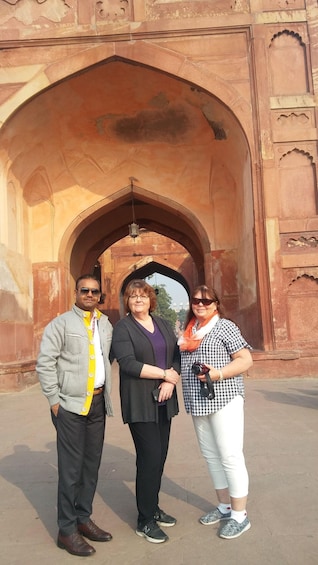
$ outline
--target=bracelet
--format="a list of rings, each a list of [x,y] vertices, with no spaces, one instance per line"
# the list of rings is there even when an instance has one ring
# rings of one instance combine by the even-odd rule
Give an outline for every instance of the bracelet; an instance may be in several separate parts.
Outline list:
[[[164,381],[165,381],[167,377],[166,370],[164,370],[163,373],[163,377],[162,377]]]
[[[219,370],[219,379],[217,380],[222,381],[224,378],[222,371],[223,370]]]

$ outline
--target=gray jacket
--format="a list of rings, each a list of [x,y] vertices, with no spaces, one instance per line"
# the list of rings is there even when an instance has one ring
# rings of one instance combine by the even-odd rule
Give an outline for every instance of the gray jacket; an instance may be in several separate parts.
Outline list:
[[[58,403],[66,410],[77,414],[81,414],[87,393],[88,367],[89,358],[88,347],[88,336],[83,319],[83,311],[75,305],[71,310],[53,319],[45,328],[40,347],[40,351],[37,361],[36,369],[44,395],[46,396],[51,406]],[[106,315],[102,314],[98,322],[98,326],[105,369],[105,392],[104,392],[106,412],[108,416],[113,416],[113,411],[110,395],[111,389],[111,367],[109,359],[109,354],[112,336],[112,326]]]

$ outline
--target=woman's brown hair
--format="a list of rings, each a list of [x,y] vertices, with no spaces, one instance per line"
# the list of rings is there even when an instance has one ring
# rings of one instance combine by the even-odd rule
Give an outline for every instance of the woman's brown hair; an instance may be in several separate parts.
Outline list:
[[[149,313],[155,310],[157,306],[157,298],[155,290],[152,286],[142,279],[134,279],[129,282],[125,290],[123,299],[124,303],[125,312],[128,313],[130,312],[129,303],[129,298],[134,292],[132,291],[138,290],[142,292],[139,292],[145,295],[150,298],[150,302]]]
[[[195,316],[192,310],[191,303],[191,299],[195,297],[199,293],[201,293],[202,298],[207,298],[211,299],[216,303],[218,312],[221,318],[223,317],[223,313],[218,296],[216,292],[213,288],[206,285],[198,285],[193,291],[191,295],[189,309],[185,321],[185,326],[186,328],[191,319]]]

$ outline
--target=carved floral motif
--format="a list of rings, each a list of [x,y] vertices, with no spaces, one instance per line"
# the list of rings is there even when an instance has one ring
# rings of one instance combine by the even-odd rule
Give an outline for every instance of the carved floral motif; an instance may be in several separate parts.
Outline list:
[[[127,18],[129,10],[129,0],[98,0],[96,3],[96,15],[97,19],[102,19],[111,20],[125,17]]]
[[[130,14],[130,6],[133,0],[0,0],[0,25],[10,21],[10,27],[12,21],[16,20],[26,26],[33,24],[42,18],[54,23],[59,23],[68,16],[75,22],[77,12],[84,13],[88,23],[95,19],[95,23],[99,21],[112,21],[120,19],[127,19]],[[80,6],[79,2],[83,2]]]
[[[67,15],[72,8],[72,1],[62,0],[0,0],[0,25],[5,23],[10,20],[16,20],[25,25],[31,25],[40,18],[45,18],[50,21],[56,23],[61,22]]]

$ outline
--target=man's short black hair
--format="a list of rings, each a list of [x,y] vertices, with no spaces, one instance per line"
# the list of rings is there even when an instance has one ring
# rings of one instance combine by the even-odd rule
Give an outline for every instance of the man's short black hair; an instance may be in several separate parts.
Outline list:
[[[98,277],[92,274],[84,274],[80,276],[79,276],[76,281],[76,289],[78,289],[78,286],[81,280],[88,279],[95,280],[99,285],[99,290],[101,287],[100,281]]]

